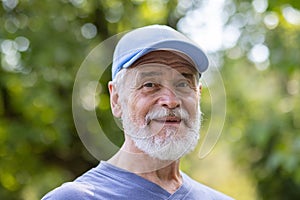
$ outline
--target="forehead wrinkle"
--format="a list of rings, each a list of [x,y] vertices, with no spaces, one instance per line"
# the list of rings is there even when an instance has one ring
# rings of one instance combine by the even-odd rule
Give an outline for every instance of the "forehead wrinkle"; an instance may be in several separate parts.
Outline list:
[[[140,78],[150,77],[155,76],[161,76],[162,74],[162,72],[160,71],[147,71],[145,72],[140,72],[137,74],[141,77]]]
[[[198,72],[195,65],[190,62],[185,56],[180,53],[171,51],[163,50],[156,50],[158,51],[153,51],[146,54],[140,58],[131,65],[129,69],[136,71],[137,69],[138,74],[136,74],[136,78],[141,79],[148,77],[162,76],[164,74],[170,72],[171,69],[176,70],[180,75],[189,80],[198,79]],[[147,66],[152,67],[159,67],[157,68],[148,70],[143,67],[149,67]],[[170,69],[166,68],[170,67]],[[165,73],[165,69],[167,70]],[[142,70],[145,69],[147,70]]]
[[[141,63],[134,68],[131,69],[136,69],[138,72],[138,74],[141,78],[153,76],[160,76],[173,70],[175,71],[173,72],[177,71],[177,73],[187,78],[197,77],[197,72],[195,68],[192,66],[183,65],[181,64],[185,62],[179,62],[175,61],[168,64],[165,62],[152,62],[152,61],[148,63]],[[145,71],[142,70],[145,69]],[[152,70],[151,68],[152,66]]]
[[[148,71],[144,72],[138,72],[136,81],[137,80],[142,80],[148,78],[160,78],[161,80],[161,76],[167,75],[167,74],[171,76],[172,77],[164,77],[163,80],[178,80],[183,78],[193,82],[193,81],[197,79],[195,79],[195,74],[182,72],[182,73],[179,72],[173,73],[166,71]]]
[[[171,75],[171,73],[173,74],[173,79],[175,77],[174,75],[176,75],[176,77],[183,77],[190,80],[195,79],[197,76],[197,72],[192,68],[191,68],[184,66],[176,66],[170,67],[166,65],[163,65],[155,63],[154,65],[150,65],[148,64],[144,65],[140,65],[135,68],[131,69],[134,71],[136,71],[136,77],[139,79],[141,79],[149,77],[157,77],[162,76],[167,74]]]

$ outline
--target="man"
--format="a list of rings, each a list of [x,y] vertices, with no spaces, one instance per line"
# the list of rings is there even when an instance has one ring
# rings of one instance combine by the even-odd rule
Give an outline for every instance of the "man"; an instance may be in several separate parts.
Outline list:
[[[119,199],[142,200],[140,199],[169,200],[182,199],[227,200],[231,198],[193,180],[179,169],[180,158],[194,149],[198,141],[201,122],[200,100],[201,86],[199,79],[201,75],[208,67],[208,59],[202,50],[180,33],[169,27],[158,25],[151,25],[127,33],[119,42],[115,50],[112,69],[112,80],[109,84],[111,107],[114,116],[121,119],[125,136],[125,142],[119,151],[112,158],[105,162],[101,161],[97,167],[87,172],[72,182],[64,184],[46,195],[43,200],[56,199],[54,200],[79,199],[94,200],[107,199],[111,200]]]

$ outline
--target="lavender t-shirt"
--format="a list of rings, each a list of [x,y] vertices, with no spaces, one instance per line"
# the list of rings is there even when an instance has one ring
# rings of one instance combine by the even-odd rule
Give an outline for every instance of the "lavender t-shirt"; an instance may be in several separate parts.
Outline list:
[[[90,170],[75,180],[75,181],[66,183],[50,192],[43,197],[42,200],[73,200],[77,199],[84,200],[158,200],[196,200],[200,199],[207,200],[231,200],[233,199],[215,190],[193,180],[183,172],[181,172],[183,179],[183,184],[175,193],[171,194],[156,184],[149,181],[131,172],[121,169],[101,160],[101,162],[97,167]]]

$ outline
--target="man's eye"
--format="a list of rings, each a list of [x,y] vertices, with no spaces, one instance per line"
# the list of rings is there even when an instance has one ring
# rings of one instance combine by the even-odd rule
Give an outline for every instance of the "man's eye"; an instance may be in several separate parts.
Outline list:
[[[151,88],[156,86],[157,84],[150,82],[148,83],[146,83],[142,86],[144,87]]]
[[[179,82],[177,85],[176,83],[176,87],[189,87],[189,83],[185,81],[181,81],[183,82]]]

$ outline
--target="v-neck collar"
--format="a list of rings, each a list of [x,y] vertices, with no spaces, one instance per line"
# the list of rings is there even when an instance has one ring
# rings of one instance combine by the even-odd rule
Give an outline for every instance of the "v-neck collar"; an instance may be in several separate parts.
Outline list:
[[[187,195],[191,188],[190,184],[186,181],[187,175],[180,171],[183,181],[182,180],[182,185],[172,194],[167,191],[160,186],[136,174],[126,170],[113,165],[105,161],[101,161],[97,168],[103,173],[105,174],[105,172],[110,171],[109,175],[119,180],[126,179],[128,179],[124,181],[126,181],[130,180],[133,184],[137,183],[137,187],[141,187],[146,189],[148,191],[161,198],[163,195],[164,199],[171,200],[183,199],[184,196]]]

